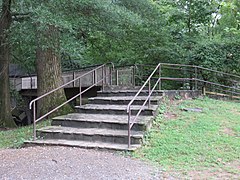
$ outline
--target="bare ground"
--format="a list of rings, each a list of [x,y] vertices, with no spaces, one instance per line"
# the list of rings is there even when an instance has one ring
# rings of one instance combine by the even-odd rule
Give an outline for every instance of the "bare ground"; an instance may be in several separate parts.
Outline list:
[[[6,180],[27,179],[37,180],[50,179],[55,179],[59,180],[63,179],[98,180],[103,179],[105,180],[112,179],[163,179],[162,173],[159,169],[139,160],[124,157],[115,153],[103,151],[89,150],[77,148],[61,147],[28,147],[30,148],[14,149],[0,149],[0,179]],[[169,177],[163,176],[169,178]]]
[[[240,179],[240,175],[238,173],[240,169],[240,161],[236,161],[231,163],[226,164],[225,168],[219,169],[202,169],[186,171],[163,171],[159,168],[145,162],[128,157],[125,157],[115,152],[90,150],[77,148],[63,147],[50,147],[33,147],[18,149],[0,149],[0,179],[3,180],[29,179],[34,180],[41,180],[45,179],[52,180],[72,179],[77,180],[112,180],[125,179],[129,180],[133,179],[142,180],[149,180],[168,179],[172,180],[179,179],[192,179],[196,180],[207,179],[217,179],[221,180],[236,179]]]

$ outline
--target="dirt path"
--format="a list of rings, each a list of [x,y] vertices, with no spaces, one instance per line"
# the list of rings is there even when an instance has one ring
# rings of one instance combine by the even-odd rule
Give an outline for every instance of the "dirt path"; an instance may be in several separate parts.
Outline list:
[[[137,179],[141,180],[146,179],[164,179],[167,177],[162,177],[162,172],[154,167],[144,162],[114,154],[110,152],[90,150],[76,148],[60,147],[28,147],[30,148],[14,149],[0,149],[0,179],[8,180],[23,179],[42,180],[47,179],[62,180],[60,179],[98,180],[102,179],[106,180],[121,179]]]

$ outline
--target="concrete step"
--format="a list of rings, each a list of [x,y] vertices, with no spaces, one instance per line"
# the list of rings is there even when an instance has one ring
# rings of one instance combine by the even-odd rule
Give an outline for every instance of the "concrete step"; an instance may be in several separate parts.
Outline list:
[[[75,127],[88,128],[95,128],[114,129],[118,129],[127,130],[128,128],[128,116],[126,115],[120,115],[102,114],[98,114],[72,113],[70,114],[53,118],[52,125],[55,126]],[[140,131],[144,131],[147,130],[150,125],[152,121],[152,117],[150,116],[139,116],[137,120],[137,121],[132,128],[132,130]],[[134,117],[133,115],[132,120]]]
[[[130,101],[135,97],[133,96],[111,96],[109,97],[93,97],[88,99],[89,104],[102,104],[119,105],[126,105],[130,103]],[[145,101],[147,98],[147,96],[140,96],[136,98],[136,99],[133,103],[133,105],[142,105]],[[162,96],[155,96],[151,97],[151,104],[155,105],[159,104],[158,103],[162,98]]]
[[[107,114],[122,115],[127,114],[127,105],[101,105],[91,104],[87,104],[85,105],[79,106],[75,106],[76,109],[78,113],[82,113],[97,114]],[[154,115],[155,110],[157,109],[157,105],[151,105],[151,106],[149,109],[146,105],[143,109],[141,113],[142,116],[146,115],[150,116]],[[137,105],[133,105],[132,107],[131,105],[131,111],[132,115],[136,115],[137,114],[141,107],[142,106]]]
[[[126,130],[117,130],[109,129],[89,128],[74,128],[70,127],[52,126],[47,126],[49,127],[45,127],[38,130],[37,131],[38,136],[43,137],[43,139],[59,139],[72,140],[76,140],[94,142],[98,141],[103,142],[114,143],[123,144],[127,144],[128,142],[128,131]],[[141,131],[131,131],[131,144],[140,144],[143,138],[143,132]]]
[[[103,97],[118,96],[135,96],[138,91],[139,90],[115,90],[113,91],[98,91],[97,94],[98,97]],[[163,92],[158,90],[155,91],[151,94],[154,96],[162,96]],[[148,90],[144,90],[138,95],[141,96],[148,96]]]
[[[138,91],[141,87],[142,86],[132,86],[134,85],[130,86],[126,86],[118,85],[120,86],[114,85],[109,85],[111,86],[106,86],[104,87],[104,91],[114,91],[118,90],[116,91],[123,90],[134,90]],[[147,86],[145,89],[145,91],[147,87],[148,90],[148,88]]]
[[[130,148],[128,148],[127,144],[116,144],[100,142],[95,142],[79,141],[71,140],[53,139],[45,139],[45,140],[27,141],[23,142],[25,143],[25,146],[41,145],[56,146],[61,146],[76,147],[90,149],[99,149],[110,150],[123,151],[127,150],[128,151],[133,151],[140,147],[141,147],[141,145],[135,144],[130,146]]]

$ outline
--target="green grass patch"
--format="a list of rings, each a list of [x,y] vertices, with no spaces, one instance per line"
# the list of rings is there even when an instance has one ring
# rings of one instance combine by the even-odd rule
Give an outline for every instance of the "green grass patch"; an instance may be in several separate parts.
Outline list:
[[[240,160],[240,103],[228,102],[206,98],[201,99],[172,102],[168,101],[160,107],[160,111],[164,114],[159,114],[155,120],[153,127],[148,133],[145,138],[145,141],[143,147],[133,154],[134,156],[150,160],[159,164],[166,169],[176,169],[180,170],[195,169],[205,167],[222,168],[227,163]],[[187,112],[180,110],[183,108],[202,108],[204,112]],[[174,118],[168,117],[167,114],[174,114]]]
[[[32,140],[33,132],[33,125],[29,125],[29,126],[20,127],[15,129],[3,131],[0,131],[0,148],[20,148],[23,144],[25,140]],[[45,127],[46,126],[50,125],[51,121],[50,120],[46,120],[37,124],[37,128]]]

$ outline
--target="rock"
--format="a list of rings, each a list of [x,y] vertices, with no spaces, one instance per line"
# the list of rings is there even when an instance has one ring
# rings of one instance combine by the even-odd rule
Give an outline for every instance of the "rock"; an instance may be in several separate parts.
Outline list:
[[[181,110],[185,111],[198,112],[203,112],[203,109],[201,108],[182,108]]]

